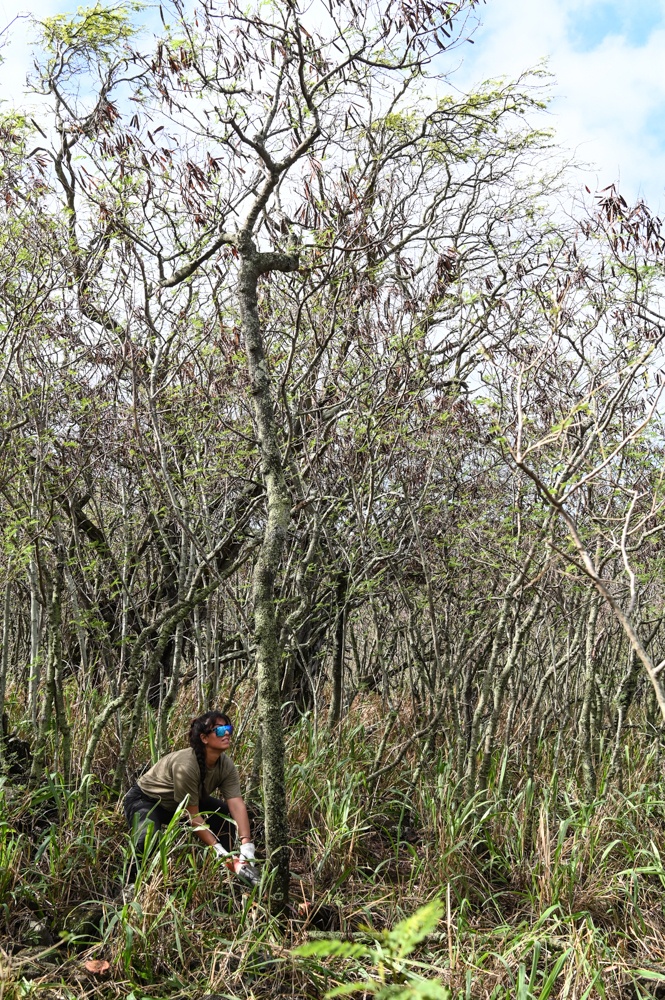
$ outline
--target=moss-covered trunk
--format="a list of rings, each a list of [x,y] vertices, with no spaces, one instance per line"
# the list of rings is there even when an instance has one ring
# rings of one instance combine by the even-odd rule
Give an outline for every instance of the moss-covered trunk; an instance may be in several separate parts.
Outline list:
[[[262,475],[266,492],[266,521],[262,542],[254,570],[253,589],[259,720],[262,755],[266,845],[271,867],[275,869],[274,900],[279,910],[288,901],[289,873],[287,808],[284,771],[284,741],[280,698],[281,652],[275,602],[275,585],[290,522],[290,501],[285,482],[269,372],[259,318],[257,288],[259,276],[267,270],[296,270],[297,260],[287,255],[258,253],[251,241],[240,246],[242,258],[239,279],[238,294],[251,386],[254,423],[260,451]]]

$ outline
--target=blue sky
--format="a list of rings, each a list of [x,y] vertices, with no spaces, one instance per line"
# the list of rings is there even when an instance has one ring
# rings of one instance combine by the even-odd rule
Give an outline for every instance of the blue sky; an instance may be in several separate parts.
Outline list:
[[[646,44],[652,32],[663,23],[663,5],[657,0],[635,0],[631,4],[617,0],[600,0],[581,9],[568,12],[567,29],[571,44],[576,51],[587,52],[592,51],[602,45],[606,38],[618,36],[624,39],[629,45],[639,48]]]
[[[487,0],[477,8],[480,24],[474,36],[475,45],[464,45],[451,56],[452,65],[460,67],[452,79],[461,88],[470,87],[478,80],[500,76],[514,77],[546,57],[557,82],[549,122],[556,130],[560,141],[579,161],[586,163],[578,182],[595,189],[617,181],[628,200],[643,196],[656,210],[665,211],[665,0]],[[0,97],[19,103],[33,103],[22,96],[22,84],[31,65],[28,24],[23,19],[14,27],[10,45],[3,50],[5,61],[0,68]],[[30,9],[37,17],[74,9],[77,0],[17,0],[0,0],[0,29],[18,13]]]
[[[665,211],[665,0],[488,0],[478,8],[481,23],[475,35],[475,46],[465,45],[458,81],[467,86],[481,77],[515,76],[545,57],[555,78],[555,98],[551,106],[550,120],[561,142],[586,166],[579,181],[595,189],[616,181],[629,201],[643,196],[656,210]]]

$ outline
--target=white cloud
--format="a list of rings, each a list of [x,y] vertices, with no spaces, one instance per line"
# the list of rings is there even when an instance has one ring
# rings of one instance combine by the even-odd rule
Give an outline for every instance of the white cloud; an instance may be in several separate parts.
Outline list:
[[[618,181],[628,200],[643,196],[656,209],[665,205],[665,75],[661,66],[665,52],[665,27],[652,28],[643,46],[632,44],[621,34],[608,35],[598,46],[582,52],[574,43],[574,30],[583,20],[586,33],[594,31],[594,0],[491,0],[479,11],[482,23],[476,34],[473,50],[469,45],[457,82],[466,85],[483,78],[504,75],[514,77],[546,56],[557,81],[551,121],[561,142],[576,153],[577,158],[596,167],[585,172],[584,179],[592,188]],[[627,10],[636,0],[620,0],[614,7]]]
[[[479,10],[482,23],[475,35],[475,46],[466,45],[450,58],[454,65],[464,60],[453,81],[463,88],[486,77],[517,76],[546,56],[556,79],[556,98],[552,106],[550,120],[561,142],[582,161],[594,165],[581,178],[593,189],[618,180],[627,199],[644,196],[655,209],[665,209],[665,74],[661,66],[665,55],[665,25],[653,29],[643,45],[636,45],[620,34],[610,35],[589,52],[575,46],[575,34],[593,31],[594,11],[611,3],[618,14],[631,15],[633,23],[649,5],[642,0],[598,0],[489,0]],[[31,31],[25,18],[13,24],[10,43],[1,51],[5,61],[0,67],[0,97],[7,103],[34,109],[36,98],[24,96],[25,76],[31,68]],[[38,18],[74,8],[81,0],[32,0],[31,13]],[[19,12],[14,0],[0,0],[0,29]],[[660,8],[665,16],[665,0],[650,0],[650,12]],[[625,26],[626,17],[617,16],[617,31]]]
[[[51,16],[62,9],[62,3],[57,0],[34,0],[29,10],[24,7],[19,7],[10,0],[0,0],[0,30],[8,26],[2,37],[0,73],[0,108],[6,110],[11,106],[32,112],[38,106],[41,100],[35,95],[26,93],[26,77],[33,69],[33,58],[32,54],[35,38],[35,32],[29,17],[42,18]]]

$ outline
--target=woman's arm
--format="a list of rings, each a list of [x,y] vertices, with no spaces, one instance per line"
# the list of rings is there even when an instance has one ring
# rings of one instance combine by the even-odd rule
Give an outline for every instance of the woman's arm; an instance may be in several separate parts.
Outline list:
[[[243,798],[239,796],[227,799],[226,803],[232,818],[236,823],[241,843],[247,841],[251,842],[252,839],[249,820],[246,807]]]
[[[231,815],[237,826],[242,845],[240,856],[232,856],[227,863],[237,873],[241,873],[249,860],[253,865],[254,853],[254,846],[251,840],[249,820],[244,802],[241,797],[233,797],[227,801],[227,806]],[[204,816],[195,807],[186,806],[194,831],[204,844],[214,849],[217,854],[225,856],[228,852],[223,848],[218,839],[206,825]],[[249,872],[250,868],[244,869]]]
[[[204,844],[211,847],[218,843],[218,839],[207,826],[205,817],[199,812],[198,807],[190,806],[186,806],[195,833]]]
[[[227,806],[232,818],[236,824],[241,842],[252,841],[249,819],[243,797],[235,797],[227,800]],[[207,826],[205,818],[199,811],[197,806],[186,806],[194,831],[204,844],[208,846],[213,846],[218,843],[218,839]]]

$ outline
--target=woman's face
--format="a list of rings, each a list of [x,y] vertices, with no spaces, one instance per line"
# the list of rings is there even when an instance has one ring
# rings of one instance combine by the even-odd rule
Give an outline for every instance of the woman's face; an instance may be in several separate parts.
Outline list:
[[[201,737],[205,744],[213,749],[219,749],[223,751],[227,750],[230,745],[230,734],[226,734],[222,736],[218,736],[214,731],[214,727],[226,725],[228,721],[222,717],[217,717],[214,723],[213,730]]]

